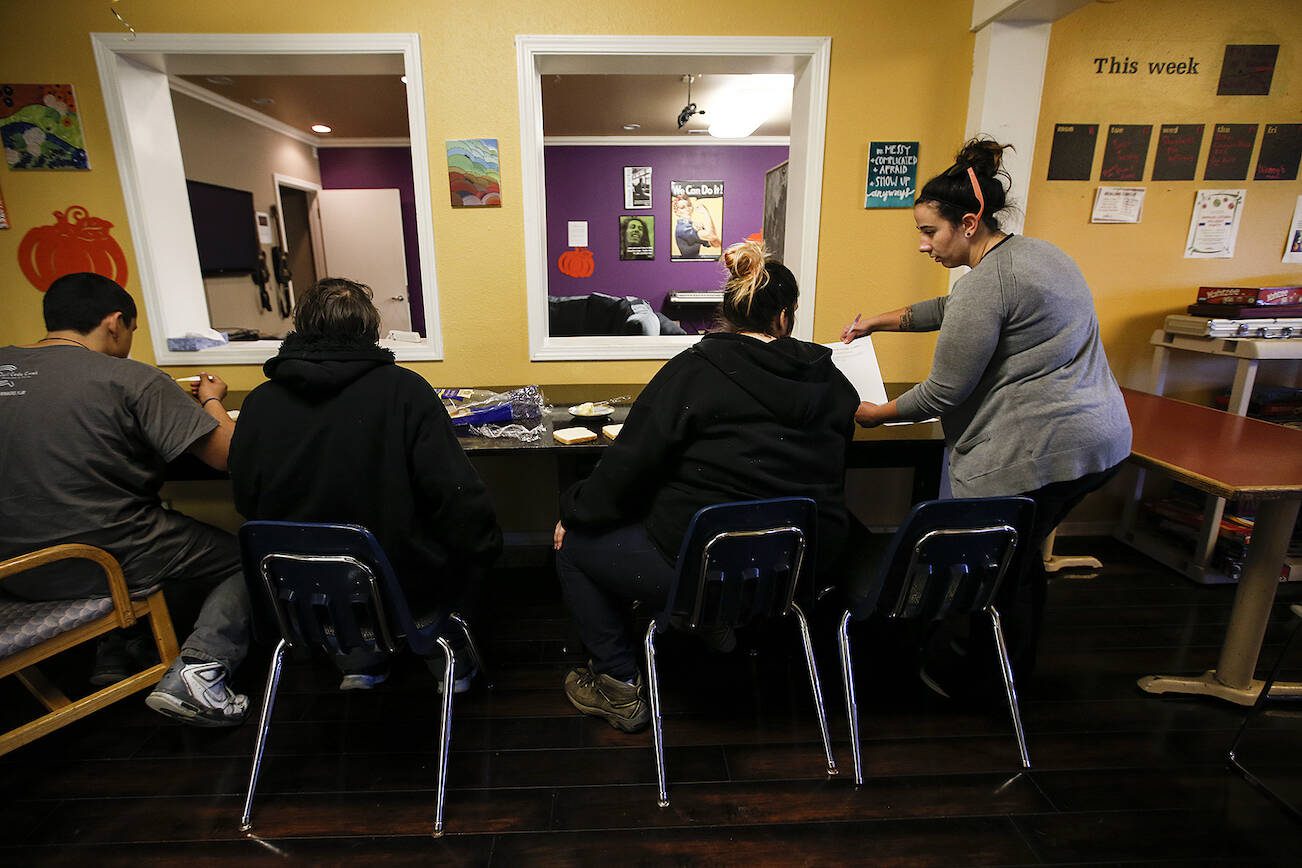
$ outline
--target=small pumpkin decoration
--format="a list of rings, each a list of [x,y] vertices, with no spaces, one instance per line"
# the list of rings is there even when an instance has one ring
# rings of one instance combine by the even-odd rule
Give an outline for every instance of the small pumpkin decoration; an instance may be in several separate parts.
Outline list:
[[[558,268],[562,274],[576,278],[587,278],[592,276],[595,266],[594,258],[590,249],[581,247],[568,250],[560,255],[558,262]]]
[[[19,245],[18,254],[20,268],[25,277],[40,291],[45,292],[54,280],[64,275],[79,272],[92,272],[109,278],[124,286],[128,275],[126,258],[120,246],[109,232],[113,224],[106,220],[92,216],[84,206],[74,205],[63,211],[54,211],[55,223],[33,228],[26,233]]]

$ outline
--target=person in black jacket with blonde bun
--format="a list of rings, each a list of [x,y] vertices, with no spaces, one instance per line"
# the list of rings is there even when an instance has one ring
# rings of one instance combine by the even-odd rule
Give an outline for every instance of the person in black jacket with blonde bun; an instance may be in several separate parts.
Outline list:
[[[819,504],[817,561],[828,565],[839,555],[849,524],[844,499],[845,454],[853,432],[853,415],[859,403],[856,390],[833,364],[829,348],[791,338],[799,291],[793,274],[753,240],[728,247],[722,259],[728,271],[718,329],[666,363],[637,398],[617,441],[607,450],[591,476],[562,494],[561,520],[556,527],[557,568],[566,601],[593,660],[565,677],[566,696],[579,711],[602,718],[618,729],[634,732],[649,723],[649,710],[632,643],[624,625],[624,600],[639,599],[653,607],[664,603],[674,573],[677,552],[692,516],[702,507],[723,502],[784,496],[809,496]]]

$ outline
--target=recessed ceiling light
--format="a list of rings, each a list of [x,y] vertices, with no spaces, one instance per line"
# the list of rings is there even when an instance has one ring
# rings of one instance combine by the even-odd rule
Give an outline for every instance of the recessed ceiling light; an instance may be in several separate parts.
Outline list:
[[[219,85],[229,85],[234,83],[234,80],[228,76],[209,76],[204,79],[209,83]]]
[[[275,102],[274,98],[266,97],[257,97],[251,99],[251,102],[256,105],[263,106],[271,105]]]
[[[322,124],[312,124],[311,129],[314,133],[327,134],[332,132],[332,128],[330,126]]]
[[[623,125],[623,129],[627,131],[634,131],[640,129],[641,125],[637,123],[627,123]]]

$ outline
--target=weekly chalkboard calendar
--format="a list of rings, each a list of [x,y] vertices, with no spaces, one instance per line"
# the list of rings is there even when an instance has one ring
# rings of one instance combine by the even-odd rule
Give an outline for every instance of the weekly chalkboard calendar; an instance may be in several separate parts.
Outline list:
[[[1204,180],[1230,180],[1237,181],[1246,179],[1258,127],[1258,124],[1217,124],[1214,129],[1210,148],[1204,172]]]
[[[1296,180],[1298,176],[1299,163],[1302,159],[1302,124],[1266,124],[1256,169],[1253,180]]]
[[[1197,161],[1203,139],[1205,126],[1201,124],[1165,124],[1160,127],[1152,175],[1153,181],[1187,181],[1195,179]]]
[[[1100,180],[1107,181],[1142,181],[1152,130],[1152,125],[1110,125],[1105,145]]]
[[[1047,176],[1047,180],[1090,180],[1093,158],[1098,128],[1098,124],[1084,124],[1061,123],[1055,124],[1054,135]]]

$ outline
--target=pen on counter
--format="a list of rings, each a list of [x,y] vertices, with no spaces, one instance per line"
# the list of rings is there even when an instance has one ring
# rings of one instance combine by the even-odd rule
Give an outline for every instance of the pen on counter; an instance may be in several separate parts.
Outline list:
[[[175,382],[184,384],[200,382],[204,377],[199,375],[194,375],[194,376],[179,378],[175,378]],[[209,382],[213,380],[212,375],[206,375]]]

